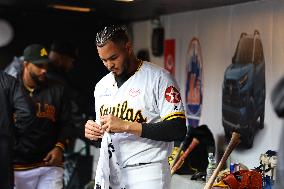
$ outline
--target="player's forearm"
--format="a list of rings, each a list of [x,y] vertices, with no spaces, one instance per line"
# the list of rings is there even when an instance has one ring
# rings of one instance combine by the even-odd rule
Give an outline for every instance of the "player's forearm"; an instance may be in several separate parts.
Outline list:
[[[141,136],[142,132],[142,125],[141,123],[133,122],[129,122],[131,123],[127,123],[125,128],[126,132],[133,134],[137,136]]]
[[[174,141],[182,141],[184,138],[186,134],[187,129],[186,126],[186,122],[185,118],[174,118],[176,119],[166,120],[156,123],[142,123],[142,130],[141,137],[142,137],[154,140],[169,142]]]

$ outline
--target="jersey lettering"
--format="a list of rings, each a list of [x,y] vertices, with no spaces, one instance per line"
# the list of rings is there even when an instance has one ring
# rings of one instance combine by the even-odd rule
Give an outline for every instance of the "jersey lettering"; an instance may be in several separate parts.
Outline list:
[[[111,114],[115,116],[120,118],[121,119],[129,121],[134,122],[142,123],[147,121],[147,118],[143,117],[142,112],[141,110],[136,111],[132,108],[129,108],[128,106],[128,102],[126,101],[121,104],[123,105],[119,104],[116,106],[111,107],[107,107],[104,105],[103,104],[100,108],[100,114],[101,116]]]
[[[36,103],[36,113],[37,117],[50,119],[51,121],[55,122],[55,107],[53,105],[45,104],[44,103],[44,107],[43,105],[42,107],[40,103]]]

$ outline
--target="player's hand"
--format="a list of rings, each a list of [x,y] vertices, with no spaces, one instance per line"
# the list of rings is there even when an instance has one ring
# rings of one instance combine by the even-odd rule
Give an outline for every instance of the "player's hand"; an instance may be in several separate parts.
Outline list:
[[[62,150],[58,147],[54,147],[45,157],[43,160],[47,166],[48,165],[57,166],[62,164],[63,160],[63,154]]]
[[[102,129],[102,127],[92,120],[88,120],[86,124],[85,125],[85,137],[91,140],[97,141],[100,137],[101,139],[104,133],[106,131]]]
[[[107,132],[119,133],[123,132],[127,132],[127,128],[131,123],[127,121],[125,121],[117,117],[112,115],[113,114],[108,114],[110,115],[105,115],[100,117],[100,120],[102,128]]]

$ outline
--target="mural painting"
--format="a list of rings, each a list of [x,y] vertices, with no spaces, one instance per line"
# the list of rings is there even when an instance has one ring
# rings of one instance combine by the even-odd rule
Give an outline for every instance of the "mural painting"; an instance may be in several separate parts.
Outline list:
[[[186,97],[186,107],[187,124],[188,126],[197,127],[199,124],[199,122],[201,114],[202,103],[203,91],[203,85],[202,58],[200,42],[199,42],[198,38],[194,37],[191,41],[188,48],[187,54],[186,85],[185,90],[186,88],[186,93],[185,97]]]

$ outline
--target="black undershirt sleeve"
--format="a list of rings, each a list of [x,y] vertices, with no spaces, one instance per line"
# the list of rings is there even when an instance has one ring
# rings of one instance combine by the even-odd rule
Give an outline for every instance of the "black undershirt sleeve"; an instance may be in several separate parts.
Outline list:
[[[142,123],[142,132],[141,137],[159,141],[171,142],[172,141],[183,141],[187,131],[186,122],[185,118],[175,118],[170,120],[166,120],[156,123]]]

